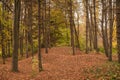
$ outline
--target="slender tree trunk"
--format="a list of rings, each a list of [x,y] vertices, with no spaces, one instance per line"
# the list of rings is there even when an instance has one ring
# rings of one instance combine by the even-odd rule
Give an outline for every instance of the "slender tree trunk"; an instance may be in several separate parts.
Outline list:
[[[20,41],[19,39],[20,52],[21,57],[23,57],[23,38],[24,34],[23,29],[19,28],[20,32],[20,39],[19,37]],[[23,9],[24,10],[23,8],[25,7],[21,7],[21,15],[24,15]],[[23,24],[23,22],[22,17],[24,16],[20,16],[20,23]],[[24,5],[22,1],[21,4],[22,5]],[[21,27],[22,27],[22,26],[21,25]]]
[[[80,50],[80,48],[79,37],[76,29],[74,19],[73,21],[73,27],[75,34],[75,35],[77,46]]]
[[[19,24],[20,16],[20,5],[21,7],[20,3],[21,5],[21,0],[14,0],[14,7],[15,5],[14,14],[14,48],[12,58],[12,71],[14,72],[18,72],[18,40],[19,42],[18,38],[19,40],[19,34],[18,36],[19,32],[18,34],[19,30],[18,32],[19,28]]]
[[[47,11],[46,5],[47,7],[46,2],[46,0],[44,0],[44,22],[45,32],[45,36],[44,34],[45,38],[45,53],[48,53],[48,31],[47,20],[47,16],[46,9]]]
[[[26,29],[25,33],[26,37],[26,58],[30,57],[29,56],[28,51],[28,31]]]
[[[28,51],[28,23],[29,25],[28,18],[28,12],[27,14],[28,10],[28,0],[25,0],[24,2],[25,6],[25,10],[24,15],[25,13],[24,20],[24,25],[26,26],[25,29],[25,48],[26,58],[30,57],[29,56]]]
[[[106,56],[108,57],[108,46],[106,44],[107,40],[106,42],[106,37],[108,36],[105,35],[104,24],[103,26],[105,17],[104,15],[106,14],[104,8],[105,8],[104,4],[105,4],[104,0],[100,1],[102,2],[102,15],[101,28],[102,36],[103,40],[103,44]]]
[[[105,15],[105,39],[106,51],[106,56],[108,57],[109,46],[108,39],[108,27],[107,14],[108,14],[107,10],[104,11],[105,13],[104,17]],[[105,3],[105,7],[107,7],[107,0]]]
[[[49,20],[48,25],[48,47],[51,48],[51,44],[50,37],[51,39],[50,34],[50,28],[51,24],[50,23],[51,13],[51,9],[50,4],[51,6],[51,0],[49,0],[49,5],[48,16]]]
[[[28,5],[28,31],[29,29],[28,34],[28,39],[30,46],[31,44],[31,50],[32,56],[32,58],[34,53],[33,52],[33,46],[32,33],[33,20],[32,17],[32,7],[33,3],[32,5],[32,0],[29,0]]]
[[[92,51],[92,27],[90,23],[90,16],[89,18],[89,50]]]
[[[89,25],[89,19],[88,6],[88,0],[86,0],[85,7],[86,5],[86,52],[87,54],[89,49],[88,44],[88,37]]]
[[[90,29],[89,27],[90,33],[90,39],[91,51],[93,49],[94,43],[94,38],[93,40],[94,36],[94,29],[93,25],[94,27],[93,21],[93,17],[92,12],[91,5],[89,6],[90,18]]]
[[[72,50],[73,50],[72,54],[75,55],[75,51],[74,42],[74,31],[73,26],[74,28],[73,23],[73,18],[72,14],[73,16],[72,11],[73,11],[72,8],[72,0],[70,0],[69,4],[70,8],[70,22],[69,20],[70,24],[71,38],[71,42]]]
[[[118,53],[117,51],[118,55],[118,61],[120,64],[120,0],[116,0],[116,12],[117,24],[117,29],[116,27],[117,31],[116,29],[117,33],[117,47]]]
[[[92,46],[93,48],[92,43],[92,35],[93,37],[92,30],[92,29],[91,16],[92,18],[91,14],[90,7],[90,2],[89,0],[87,5],[88,7],[87,11],[88,9],[88,15],[89,13],[88,18],[89,23],[88,26],[89,24],[88,30],[89,34],[88,32],[89,36],[89,51],[92,51]]]
[[[44,13],[44,1],[45,0],[41,1],[41,6],[43,7],[41,7],[42,19],[42,37],[43,35],[42,43],[42,47],[45,47],[45,29],[44,20],[45,22]]]
[[[98,51],[98,44],[97,40],[98,42],[97,37],[97,33],[98,29],[97,28],[96,15],[96,0],[93,0],[94,8],[94,32],[95,30],[94,35],[95,33],[94,38],[94,48],[96,51],[97,53]]]
[[[109,43],[110,42],[109,48],[110,46],[109,51],[110,49],[109,54],[109,61],[112,61],[112,36],[113,30],[113,26],[112,13],[112,0],[109,0],[109,23],[110,31],[109,32],[110,36],[109,41],[110,39]]]
[[[39,45],[38,49],[39,47],[38,51],[39,49],[38,55],[39,67],[39,72],[42,71],[42,63],[41,59],[42,61],[41,56],[41,13],[40,15],[41,11],[41,0],[38,0],[38,31],[39,29],[38,36],[38,41]]]
[[[77,15],[77,32],[79,37],[80,31],[80,24],[79,22],[80,18],[79,20],[80,17],[78,12]]]
[[[67,4],[67,0],[65,0],[65,6],[66,4],[65,11],[65,20],[66,32],[66,40],[69,41],[69,33],[68,35],[69,31],[68,33],[69,26],[67,20],[67,15],[66,17],[67,13],[67,9],[68,11]],[[69,44],[68,43],[68,45],[69,45]]]

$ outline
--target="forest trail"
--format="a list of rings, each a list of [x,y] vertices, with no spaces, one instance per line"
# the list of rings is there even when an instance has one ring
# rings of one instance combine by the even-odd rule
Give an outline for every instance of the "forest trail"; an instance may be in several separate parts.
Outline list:
[[[37,59],[34,59],[33,62],[31,57],[30,57],[26,59],[20,60],[19,63],[19,73],[13,73],[10,71],[11,67],[11,62],[5,65],[0,65],[0,70],[2,74],[3,77],[6,76],[5,80],[87,80],[89,78],[93,80],[95,80],[91,78],[94,77],[88,73],[87,70],[88,70],[95,67],[99,67],[104,64],[106,63],[107,59],[103,54],[94,54],[96,53],[89,54],[85,54],[81,52],[78,50],[76,50],[76,54],[75,56],[71,55],[71,48],[67,47],[57,47],[50,49],[48,54],[45,54],[43,49],[42,51],[42,55],[43,71],[39,73],[37,68]]]

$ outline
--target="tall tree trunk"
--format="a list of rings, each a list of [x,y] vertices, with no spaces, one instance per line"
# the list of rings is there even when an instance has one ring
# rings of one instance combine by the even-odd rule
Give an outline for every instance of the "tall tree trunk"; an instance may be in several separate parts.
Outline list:
[[[18,41],[19,38],[19,34],[18,36],[19,32],[18,34],[19,30],[18,32],[19,28],[19,26],[20,14],[21,0],[14,0],[14,8],[15,6],[14,13],[14,48],[12,58],[12,71],[14,72],[18,72],[18,43],[19,39]]]
[[[97,33],[98,29],[97,28],[96,15],[96,0],[93,0],[94,10],[94,35],[95,33],[94,38],[94,48],[96,51],[97,53],[98,51],[98,42],[96,41],[98,41],[97,37]]]
[[[23,57],[23,41],[24,33],[24,29],[20,28],[19,27],[20,33],[20,39],[19,37],[20,41],[19,39],[20,52],[21,57]],[[25,6],[21,7],[21,15],[23,15],[23,16],[20,16],[20,23],[23,24],[25,22],[23,20],[24,12],[23,10],[25,9],[23,9],[24,7]],[[21,0],[21,5],[25,5],[23,3]],[[21,25],[21,27],[22,27],[22,26]]]
[[[28,18],[28,0],[25,0],[24,2],[25,6],[25,10],[24,15],[25,13],[24,20],[24,25],[26,26],[25,29],[25,46],[26,48],[25,47],[26,54],[26,58],[30,57],[29,56],[28,51],[29,46],[28,48],[28,23],[29,25]]]
[[[51,0],[49,0],[49,4],[48,17],[48,21],[49,19],[48,26],[48,47],[51,48],[51,44],[50,37],[51,39],[50,34],[50,28],[51,24],[50,24],[51,12],[51,5],[50,7],[51,3]]]
[[[42,19],[41,17],[42,21],[42,37],[43,35],[42,43],[42,47],[45,47],[45,29],[44,20],[45,22],[44,15],[44,1],[45,0],[41,1],[41,7]]]
[[[85,6],[86,8],[86,52],[87,54],[89,49],[88,44],[88,37],[89,25],[89,19],[88,6],[88,0],[86,0]]]
[[[67,19],[67,15],[66,17],[67,13],[67,9],[68,11],[67,4],[68,6],[67,1],[68,0],[65,0],[65,6],[66,4],[65,9],[65,20],[66,32],[66,40],[69,41],[69,33],[68,35],[69,32],[68,31],[69,27]],[[68,45],[69,45],[69,44],[68,43]]]
[[[102,35],[103,41],[103,45],[105,52],[105,53],[108,58],[108,47],[106,41],[107,43],[106,39],[107,41],[106,36],[107,38],[104,28],[104,24],[103,26],[105,17],[104,15],[106,14],[104,8],[105,10],[105,5],[104,7],[105,3],[104,0],[101,0],[102,6],[102,15],[101,28]],[[105,25],[105,27],[106,27],[106,26]]]
[[[116,29],[117,33],[117,47],[118,53],[117,51],[118,55],[118,61],[120,64],[120,0],[116,0],[116,12],[117,24],[117,29],[116,27],[117,31]]]
[[[33,3],[32,5],[32,0],[29,0],[28,5],[28,39],[30,46],[31,44],[31,50],[32,56],[32,58],[34,53],[33,52],[33,46],[32,33],[33,20],[32,17],[32,7]]]
[[[70,26],[71,38],[71,42],[72,50],[73,50],[72,54],[75,55],[75,51],[74,42],[74,31],[73,26],[74,28],[73,23],[73,17],[72,10],[73,12],[72,7],[72,0],[70,0],[69,4],[70,10],[69,14],[70,12],[70,18],[69,23],[70,21]]]
[[[107,58],[108,56],[109,47],[108,38],[108,27],[107,14],[108,14],[107,10],[104,11],[105,13],[104,17],[105,15],[105,33],[104,31],[105,35],[105,41],[106,49],[106,53],[105,51]],[[107,6],[107,0],[106,1],[104,5],[105,5],[106,8]]]
[[[38,41],[39,45],[38,50],[39,50],[38,55],[39,67],[39,72],[42,71],[42,63],[41,59],[42,61],[41,56],[41,23],[42,25],[41,20],[41,13],[40,15],[41,11],[41,0],[38,0],[38,31],[39,29],[38,36]]]
[[[110,43],[109,48],[110,46],[109,51],[109,61],[112,61],[112,36],[113,30],[113,26],[112,13],[112,0],[109,0],[109,22],[110,32],[109,30],[110,38],[109,37],[110,42],[109,40]]]
[[[45,38],[45,53],[48,53],[48,32],[47,19],[47,14],[46,10],[47,12],[47,7],[46,0],[44,0],[44,22],[45,32],[45,36],[44,34]]]
[[[90,32],[90,36],[88,37],[90,37],[90,41],[91,49],[92,50],[94,46],[94,38],[93,40],[94,36],[94,29],[93,25],[94,27],[93,20],[93,15],[92,14],[91,3],[89,7],[90,17],[90,21],[89,19],[90,23],[90,27],[89,28]]]

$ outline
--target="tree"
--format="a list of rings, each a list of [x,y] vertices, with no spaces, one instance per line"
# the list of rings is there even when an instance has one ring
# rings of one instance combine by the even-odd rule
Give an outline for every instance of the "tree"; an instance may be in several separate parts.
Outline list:
[[[14,0],[14,47],[13,45],[14,48],[12,58],[12,71],[14,72],[18,72],[18,47],[19,41],[18,43],[19,39],[19,34],[18,36],[19,32],[18,34],[19,30],[18,32],[19,28],[19,26],[20,22],[19,24],[20,20],[20,10],[21,4],[21,0]]]
[[[118,55],[118,61],[120,64],[120,0],[116,0],[116,14],[117,26],[116,30],[117,28],[116,32],[117,30],[117,47],[118,53],[117,51]]]
[[[45,31],[44,35],[45,37],[45,52],[48,53],[48,28],[47,21],[48,23],[47,16],[47,4],[46,0],[43,1],[44,7],[44,25],[45,29],[44,27]]]
[[[70,10],[69,14],[70,18],[69,17],[70,27],[71,39],[71,44],[73,51],[73,53],[71,54],[75,55],[75,51],[74,42],[74,30],[73,26],[74,28],[73,21],[73,16],[72,11],[73,13],[72,7],[73,9],[72,4],[73,3],[72,0],[70,0],[69,3],[69,10],[70,8],[69,12]]]
[[[96,19],[96,0],[93,0],[94,10],[94,48],[96,51],[97,53],[98,51],[98,43],[97,40],[98,42],[97,35],[98,37],[97,31],[98,31]]]
[[[89,32],[90,44],[90,48],[92,51],[95,43],[94,42],[94,27],[93,14],[92,3],[89,4],[89,10],[90,18],[89,22],[90,20],[90,24],[89,28],[90,26]]]
[[[89,19],[88,6],[88,0],[86,0],[86,5],[85,3],[86,9],[86,53],[88,53],[88,37],[89,25]]]
[[[40,15],[41,11],[41,0],[38,0],[38,45],[39,43],[38,51],[38,55],[39,67],[39,72],[42,71],[42,67],[41,54],[41,13]]]
[[[28,14],[28,3],[27,5],[28,1],[29,0],[25,0],[24,3],[25,6],[24,11],[25,9],[24,15],[24,19],[25,31],[25,39],[26,51],[26,58],[30,57],[29,56],[28,51],[28,45],[29,47],[28,42],[28,23],[29,25],[28,18],[29,20],[28,16],[27,12]]]
[[[102,6],[102,15],[101,19],[102,17],[101,24],[101,29],[103,42],[103,46],[105,51],[106,56],[108,57],[108,48],[109,48],[107,44],[108,40],[107,42],[107,37],[109,37],[105,34],[107,34],[107,30],[106,26],[108,25],[103,26],[105,25],[103,24],[107,22],[103,22],[106,20],[106,15],[104,15],[108,13],[105,13],[105,1],[103,0],[101,0]],[[105,27],[105,28],[104,29],[104,27]]]
[[[50,25],[51,27],[50,23],[51,13],[51,6],[50,6],[51,4],[51,0],[49,0],[48,4],[49,2],[48,9],[48,21],[49,19],[48,24],[48,39],[47,37],[48,41],[48,47],[51,48],[51,44],[50,37]]]
[[[109,27],[110,29],[109,34],[110,36],[109,41],[110,39],[109,43],[110,41],[109,45],[110,49],[109,47],[109,61],[112,61],[112,38],[113,28],[113,24],[112,11],[112,0],[109,0]]]
[[[32,13],[33,9],[32,10],[33,6],[32,2],[34,2],[32,0],[28,0],[28,41],[31,46],[31,50],[32,56],[32,58],[34,53],[33,52],[33,45],[32,32],[33,22],[33,18],[32,20],[33,16],[32,18],[33,14],[33,11]]]

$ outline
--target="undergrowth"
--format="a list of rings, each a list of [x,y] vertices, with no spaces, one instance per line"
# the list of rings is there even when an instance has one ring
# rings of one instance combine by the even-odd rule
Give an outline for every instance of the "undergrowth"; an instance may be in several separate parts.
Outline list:
[[[120,64],[116,62],[108,62],[103,65],[99,67],[94,67],[86,71],[90,74],[94,76],[92,76],[93,79],[104,80],[120,80]]]

